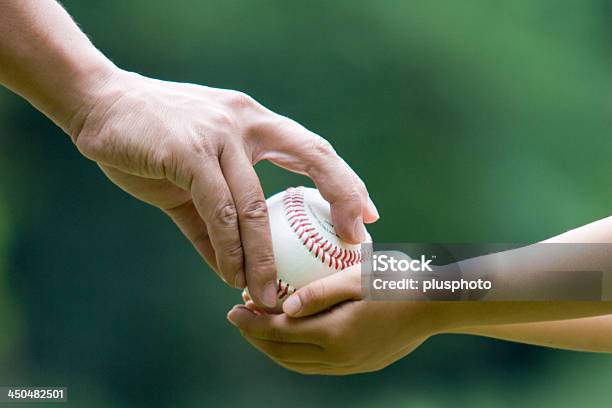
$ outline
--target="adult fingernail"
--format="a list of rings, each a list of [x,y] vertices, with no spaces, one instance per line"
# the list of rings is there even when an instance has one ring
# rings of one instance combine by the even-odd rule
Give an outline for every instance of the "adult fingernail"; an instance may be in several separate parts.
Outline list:
[[[283,310],[286,314],[291,315],[297,315],[300,311],[302,307],[302,305],[300,297],[296,294],[295,294],[286,299],[286,300],[283,304]]]
[[[377,208],[371,198],[368,195],[368,202],[369,208],[373,215],[378,219],[380,218],[379,212],[378,212]]]
[[[365,237],[365,228],[363,224],[363,218],[360,216],[358,216],[355,221],[353,229],[354,237],[357,241],[361,242],[364,241]]]
[[[277,305],[277,287],[276,282],[270,281],[265,285],[263,293],[262,300],[265,306],[272,308]]]

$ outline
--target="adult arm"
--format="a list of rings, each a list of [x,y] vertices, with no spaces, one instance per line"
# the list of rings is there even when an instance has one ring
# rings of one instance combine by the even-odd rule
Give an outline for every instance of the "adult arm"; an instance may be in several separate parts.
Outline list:
[[[248,284],[255,301],[261,305],[274,305],[276,300],[275,271],[266,206],[263,193],[253,165],[262,160],[269,160],[284,168],[311,177],[326,200],[330,201],[334,222],[341,236],[352,243],[362,240],[362,222],[372,222],[379,218],[363,183],[325,140],[291,120],[268,110],[243,93],[190,84],[160,81],[119,69],[97,50],[58,3],[52,0],[0,0],[0,83],[22,96],[69,134],[81,153],[95,162],[114,183],[134,196],[159,208],[171,217],[197,250],[228,284],[241,288]]]

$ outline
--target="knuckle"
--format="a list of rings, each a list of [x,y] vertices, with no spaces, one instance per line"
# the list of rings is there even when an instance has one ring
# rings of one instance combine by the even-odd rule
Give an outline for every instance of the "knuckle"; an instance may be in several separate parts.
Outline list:
[[[362,199],[362,195],[359,190],[355,187],[348,187],[344,192],[340,194],[338,198],[337,203],[342,204],[343,211],[350,215],[357,215],[361,213]]]
[[[362,202],[361,201],[361,193],[357,185],[353,187],[349,188],[347,192],[345,193],[344,198],[347,202],[358,203]]]
[[[177,151],[181,153],[184,158],[188,158],[194,155],[208,157],[219,156],[220,144],[217,138],[214,137],[223,127],[217,125],[224,121],[223,114],[219,112],[209,109],[203,118],[195,118],[182,130],[176,134],[175,141],[172,143]]]
[[[97,133],[83,131],[76,140],[76,146],[80,153],[91,160],[96,161],[102,160],[111,146],[110,141],[111,138],[109,132],[95,132]]]
[[[207,158],[212,157],[217,157],[219,154],[219,150],[218,146],[210,136],[209,136],[208,132],[201,131],[196,133],[188,140],[186,149],[181,145],[182,150],[187,150],[188,154],[187,155],[188,158],[192,153],[192,152],[201,157]]]
[[[235,128],[235,121],[233,117],[229,113],[222,111],[218,111],[211,115],[210,120],[212,125],[214,129],[225,129],[226,131],[230,131]]]
[[[357,187],[351,187],[353,188],[349,188],[343,196],[343,200],[350,205],[355,208],[360,210],[361,209],[362,199],[362,194]]]
[[[230,201],[225,201],[216,206],[211,216],[211,221],[215,223],[224,227],[235,227],[237,224],[237,211],[234,203]]]
[[[239,217],[245,220],[250,221],[267,221],[268,217],[268,208],[265,200],[261,199],[256,199],[246,203],[240,210]]]
[[[321,156],[325,157],[336,156],[336,153],[332,145],[327,140],[320,136],[316,135],[311,139],[311,150],[314,155]]]
[[[245,93],[238,91],[228,91],[227,96],[227,101],[228,105],[234,109],[241,109],[252,108],[256,106],[257,102],[250,96]]]

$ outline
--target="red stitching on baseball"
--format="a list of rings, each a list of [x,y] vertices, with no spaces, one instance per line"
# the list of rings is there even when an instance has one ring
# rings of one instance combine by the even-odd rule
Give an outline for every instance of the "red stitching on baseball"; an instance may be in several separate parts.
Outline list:
[[[277,296],[279,300],[283,300],[285,298],[289,295],[295,293],[296,289],[292,287],[289,283],[284,282],[280,279],[278,279],[277,282]]]
[[[304,192],[302,187],[286,189],[283,199],[285,214],[290,226],[296,234],[298,238],[307,249],[311,253],[324,264],[326,264],[338,270],[341,270],[361,262],[361,254],[360,250],[351,250],[339,247],[324,238],[316,229],[309,220],[304,205]],[[286,295],[289,290],[296,291],[288,284],[282,289],[282,283],[279,278],[279,290]],[[329,262],[325,259],[327,255]]]

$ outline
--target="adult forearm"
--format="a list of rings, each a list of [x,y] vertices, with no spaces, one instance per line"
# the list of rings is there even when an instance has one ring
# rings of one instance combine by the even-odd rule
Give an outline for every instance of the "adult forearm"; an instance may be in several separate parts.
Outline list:
[[[64,9],[55,0],[2,0],[0,4],[0,83],[26,99],[63,129],[67,131],[72,117],[87,98],[92,97],[95,93],[110,76],[115,69],[114,65],[99,52],[79,29]]]
[[[322,195],[329,203],[336,230],[345,240],[356,243],[362,241],[363,223],[376,221],[378,215],[364,184],[326,140],[288,118],[270,111],[242,92],[184,83],[167,82],[120,70],[97,51],[64,10],[53,0],[0,0],[0,82],[26,98],[72,136],[75,145],[84,156],[96,162],[111,180],[130,194],[161,209],[171,217],[205,260],[229,284],[242,289],[247,285],[254,300],[261,306],[273,307],[277,301],[276,271],[265,198],[253,164],[267,159],[281,167],[311,177]]]

